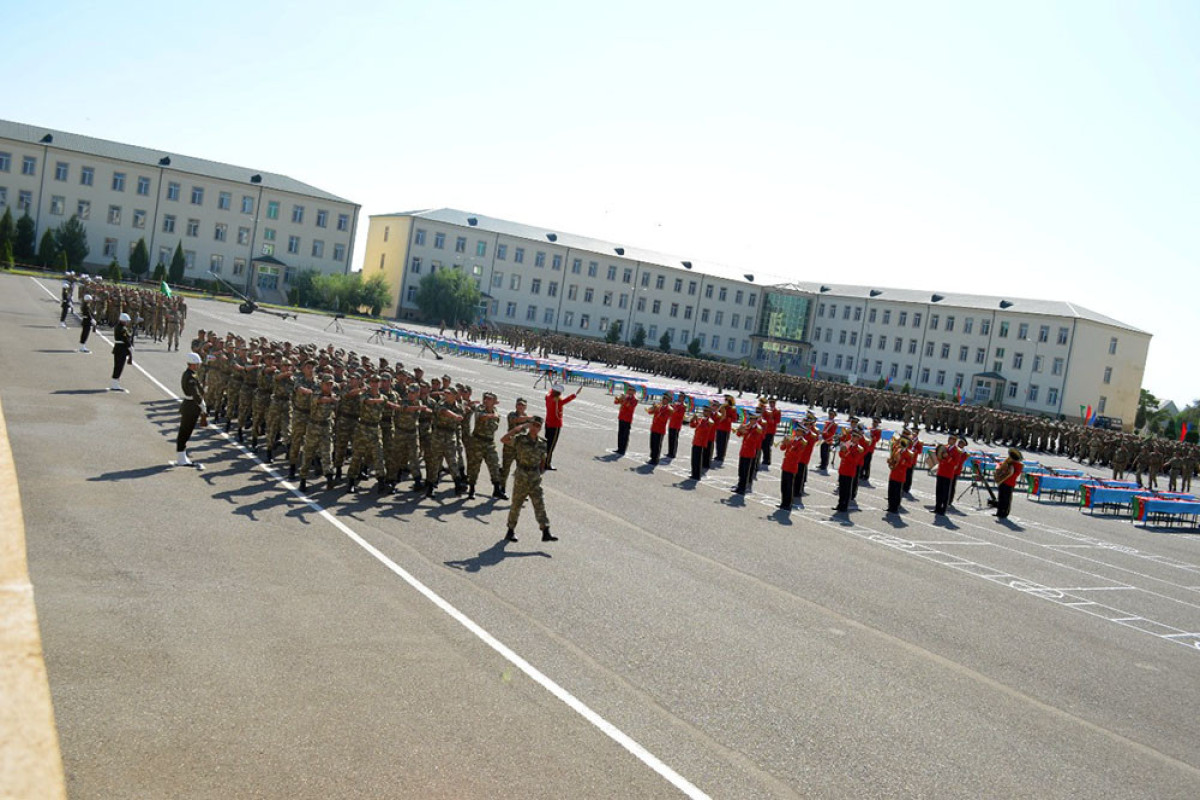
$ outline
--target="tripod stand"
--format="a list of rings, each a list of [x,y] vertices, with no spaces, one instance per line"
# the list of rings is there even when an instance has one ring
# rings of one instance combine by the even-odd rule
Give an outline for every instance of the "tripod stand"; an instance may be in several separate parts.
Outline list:
[[[340,334],[344,334],[344,330],[340,320],[345,317],[341,315],[335,315],[331,322],[324,329],[327,333],[333,327],[334,332]]]
[[[979,465],[976,461],[972,466],[972,477],[969,485],[955,498],[955,502],[968,493],[974,494],[978,509],[984,507],[984,501],[980,489],[985,489],[988,495],[987,507],[995,507],[999,504],[996,495]]]
[[[535,382],[532,388],[538,388],[544,386],[550,386],[552,375],[552,370],[545,370]]]
[[[422,340],[422,345],[420,351],[418,352],[418,356],[424,355],[427,351],[437,360],[443,360],[443,358],[431,345],[428,340]]]
[[[368,338],[368,343],[385,344],[385,334],[388,332],[382,328],[376,328]]]

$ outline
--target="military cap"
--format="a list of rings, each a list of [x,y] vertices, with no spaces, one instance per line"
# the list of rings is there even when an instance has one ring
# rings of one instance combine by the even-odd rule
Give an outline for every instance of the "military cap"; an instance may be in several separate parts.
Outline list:
[[[538,415],[534,415],[529,418],[528,422],[536,424],[540,426],[543,424],[543,418]]]

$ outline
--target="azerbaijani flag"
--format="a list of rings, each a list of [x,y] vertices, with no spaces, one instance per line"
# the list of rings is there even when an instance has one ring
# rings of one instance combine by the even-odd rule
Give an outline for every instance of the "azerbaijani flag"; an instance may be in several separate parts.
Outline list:
[[[160,290],[162,294],[169,298],[173,297],[173,294],[169,286],[165,280],[162,280],[160,284]]]
[[[890,373],[885,382],[885,387],[890,385],[893,379]]]
[[[817,371],[815,365],[813,365],[810,369],[810,378],[815,379],[817,376]]]
[[[1085,408],[1081,406],[1083,421],[1084,426],[1089,426],[1092,424],[1093,416],[1093,410],[1090,404]]]
[[[1189,425],[1187,422],[1183,422],[1181,425],[1179,441],[1184,442],[1188,432],[1189,432]]]

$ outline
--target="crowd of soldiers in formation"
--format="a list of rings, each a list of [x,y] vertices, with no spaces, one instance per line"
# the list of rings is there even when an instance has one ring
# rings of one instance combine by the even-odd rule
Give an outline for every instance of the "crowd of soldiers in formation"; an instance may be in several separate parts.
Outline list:
[[[546,357],[556,353],[578,361],[631,368],[668,379],[715,386],[720,393],[727,389],[757,395],[862,418],[878,418],[900,422],[908,429],[962,435],[977,443],[1064,456],[1085,464],[1111,468],[1115,480],[1132,471],[1141,487],[1145,473],[1147,488],[1158,488],[1157,476],[1168,474],[1170,491],[1188,486],[1200,463],[1200,445],[1152,438],[1021,413],[860,386],[689,357],[584,338],[510,328],[497,333],[479,326],[462,326],[468,338],[498,339],[508,346]]]
[[[402,365],[328,346],[302,345],[200,331],[191,348],[201,361],[197,376],[206,413],[200,424],[223,421],[226,431],[271,462],[277,454],[287,461],[289,480],[298,478],[300,491],[307,491],[309,477],[324,477],[327,492],[341,487],[355,494],[368,475],[375,480],[375,491],[382,496],[403,490],[402,481],[412,480],[409,490],[433,497],[443,473],[449,475],[454,493],[474,500],[482,466],[486,464],[494,499],[509,500],[506,488],[510,471],[514,474],[507,538],[515,542],[515,528],[526,497],[531,501],[544,541],[554,541],[541,490],[541,474],[547,466],[547,442],[539,437],[543,418],[529,413],[524,399],[518,399],[515,410],[502,417],[495,394],[485,392],[476,400],[472,388],[452,381],[449,375],[427,378],[420,366],[407,371]],[[496,435],[502,421],[507,424],[498,454]]]
[[[168,296],[162,292],[108,283],[98,276],[78,275],[68,271],[62,284],[60,326],[66,327],[66,316],[77,308],[80,318],[87,321],[86,331],[80,342],[80,352],[87,352],[87,335],[93,327],[105,326],[115,329],[123,313],[129,317],[131,330],[135,335],[149,338],[155,342],[166,342],[166,350],[179,350],[180,338],[186,324],[187,306],[184,296]]]

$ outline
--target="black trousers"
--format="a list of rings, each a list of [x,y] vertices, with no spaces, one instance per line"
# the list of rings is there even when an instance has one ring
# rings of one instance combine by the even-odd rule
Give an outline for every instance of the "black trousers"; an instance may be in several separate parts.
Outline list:
[[[92,329],[92,320],[88,317],[84,317],[81,323],[81,328],[80,345],[82,346],[86,345],[89,336]]]
[[[820,469],[823,471],[827,469],[829,464],[831,445],[823,441],[820,445]]]
[[[663,433],[650,432],[650,461],[657,464],[660,460],[663,438]]]
[[[186,400],[181,403],[181,424],[176,440],[176,453],[183,452],[194,430],[201,413],[199,405],[192,400]]]
[[[864,456],[863,462],[859,470],[859,478],[863,480],[869,480],[873,452],[866,452]]]
[[[704,450],[703,465],[703,470],[706,471],[711,467],[711,463],[713,459],[714,453],[715,443],[713,439],[710,439],[706,445]]]
[[[668,431],[668,448],[667,457],[674,459],[677,455],[679,438],[681,429],[677,428],[670,428]]]
[[[793,472],[782,471],[780,481],[781,501],[780,506],[785,509],[790,509],[792,506],[796,485],[797,473]]]
[[[550,467],[551,463],[557,441],[561,432],[561,427],[550,427],[546,426],[545,430],[547,445],[546,467]]]
[[[738,481],[736,491],[743,494],[751,484],[751,475],[753,471],[754,461],[754,457],[739,457],[738,468]]]
[[[838,481],[838,504],[836,510],[840,512],[848,512],[848,507],[852,492],[854,477],[839,474]]]
[[[997,518],[1007,518],[1010,512],[1012,501],[1013,491],[1013,487],[1003,484],[998,485]]]
[[[765,434],[761,444],[761,464],[769,466],[771,462],[771,453],[773,445],[774,435],[772,434]]]
[[[936,480],[935,495],[935,514],[945,514],[949,502],[952,486],[952,479],[947,477],[937,476]]]
[[[61,303],[61,308],[60,323],[65,321],[66,318],[71,307],[69,303]]]
[[[906,476],[903,485],[903,491],[907,493],[911,492],[912,480],[913,482],[914,467],[909,467],[906,472]]]
[[[618,420],[617,448],[617,452],[623,455],[625,454],[628,444],[632,423]]]
[[[715,460],[724,461],[730,435],[730,431],[724,431],[718,430],[716,433],[716,449]]]
[[[900,505],[903,486],[903,481],[889,480],[888,486],[887,503],[887,511],[894,514],[899,512]]]
[[[691,478],[694,480],[700,480],[702,476],[702,470],[704,466],[705,447],[693,445],[691,449]]]
[[[112,379],[117,381],[120,378],[126,363],[132,360],[130,349],[126,345],[118,344],[113,349],[114,365]]]
[[[800,463],[795,474],[795,482],[794,497],[798,498],[804,495],[807,477],[808,464],[804,463]]]

